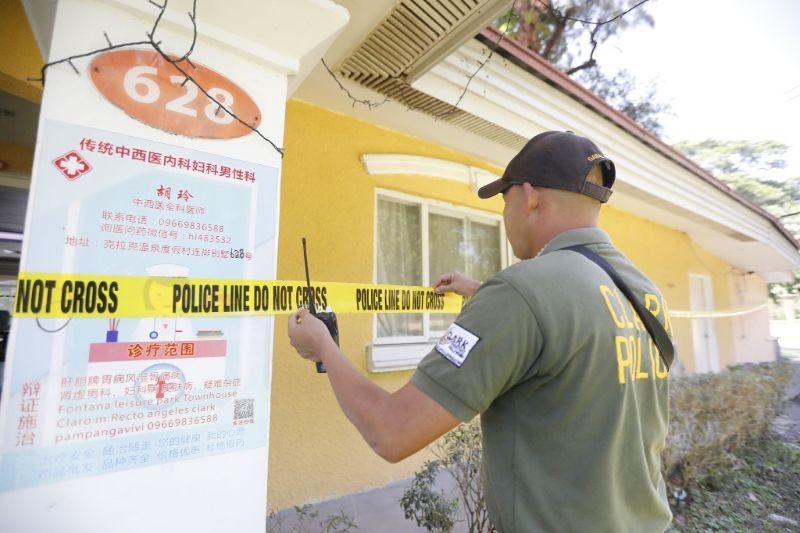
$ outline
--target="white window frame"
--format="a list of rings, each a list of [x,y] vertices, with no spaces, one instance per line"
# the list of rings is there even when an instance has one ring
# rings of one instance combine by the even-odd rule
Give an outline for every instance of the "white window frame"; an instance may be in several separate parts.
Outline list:
[[[500,262],[503,269],[510,263],[513,254],[507,240],[503,221],[501,215],[428,198],[416,196],[391,190],[376,188],[374,197],[373,258],[373,282],[377,284],[378,224],[378,199],[420,206],[422,259],[422,286],[430,286],[431,282],[429,274],[429,229],[428,222],[430,214],[450,216],[464,220],[498,225],[501,245]],[[430,331],[429,312],[423,315],[423,334],[418,336],[394,337],[377,337],[378,329],[377,316],[373,316],[372,325],[372,342],[367,349],[368,367],[371,372],[382,372],[414,369],[423,357],[432,350],[443,331]]]

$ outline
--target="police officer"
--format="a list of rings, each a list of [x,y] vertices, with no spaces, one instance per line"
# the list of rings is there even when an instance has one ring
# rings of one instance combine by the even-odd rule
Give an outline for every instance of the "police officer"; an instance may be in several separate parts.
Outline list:
[[[672,519],[659,466],[668,424],[667,370],[639,317],[602,268],[564,247],[584,245],[608,261],[652,314],[670,330],[665,302],[654,285],[613,246],[607,234],[596,226],[601,205],[609,199],[616,169],[591,140],[569,132],[547,132],[535,136],[511,161],[500,179],[479,189],[481,199],[503,193],[506,235],[519,261],[481,284],[459,273],[446,273],[435,282],[436,292],[451,291],[472,297],[431,353],[423,359],[408,385],[391,394],[361,375],[336,346],[324,325],[302,310],[290,317],[288,329],[291,343],[303,358],[324,362],[335,394],[344,412],[376,453],[392,463],[411,455],[459,424],[480,415],[483,434],[484,492],[492,524],[501,532],[550,531],[663,531]]]

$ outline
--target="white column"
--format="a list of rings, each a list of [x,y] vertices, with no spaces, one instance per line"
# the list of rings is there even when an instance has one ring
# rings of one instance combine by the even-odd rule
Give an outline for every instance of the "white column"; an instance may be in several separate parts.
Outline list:
[[[272,318],[186,317],[169,319],[120,317],[119,327],[106,318],[62,319],[16,319],[12,328],[0,416],[0,511],[3,533],[38,531],[88,532],[193,531],[263,532],[265,523],[272,333]],[[149,61],[125,64],[110,91],[93,80],[95,56],[75,60],[49,68],[43,98],[20,271],[99,275],[145,275],[271,279],[276,274],[281,154],[255,132],[219,139],[215,124],[223,114],[190,82],[184,85],[157,70],[166,68],[146,42],[134,48],[151,52]],[[252,105],[205,86],[234,111],[246,109],[245,122],[257,118],[260,134],[282,147],[287,89],[316,61],[350,18],[346,10],[327,0],[198,2],[196,43],[190,57],[199,69],[181,64],[188,72],[214,71],[230,94],[250,96]],[[49,62],[107,47],[104,31],[113,44],[146,40],[160,9],[145,0],[62,0],[58,2],[24,2],[35,34]],[[92,352],[117,353],[120,344],[154,345],[172,341],[221,348],[224,353],[191,360],[92,360]],[[223,248],[201,245],[184,232],[148,234],[165,220],[191,219],[223,226],[231,247],[248,251],[248,259],[212,257]],[[166,53],[182,57],[192,44],[191,0],[172,0],[155,36]],[[174,369],[168,372],[181,392],[167,408],[139,406],[136,402],[164,398],[165,380],[151,394],[138,384],[157,364]],[[24,418],[23,406],[32,393],[27,383],[37,384],[34,419]],[[162,159],[168,156],[193,162],[189,168],[168,166]],[[180,189],[204,210],[189,213],[187,197],[177,198]],[[112,154],[100,152],[100,141],[123,149]],[[147,210],[147,198],[161,202],[163,211]],[[91,390],[107,395],[107,401],[87,398]],[[237,395],[221,401],[215,393],[233,390]],[[190,126],[206,121],[202,134]],[[145,154],[160,154],[153,161],[140,158]],[[64,327],[55,335],[42,328]],[[124,231],[115,233],[111,220]],[[64,439],[81,431],[79,439]],[[136,106],[152,106],[138,113]]]

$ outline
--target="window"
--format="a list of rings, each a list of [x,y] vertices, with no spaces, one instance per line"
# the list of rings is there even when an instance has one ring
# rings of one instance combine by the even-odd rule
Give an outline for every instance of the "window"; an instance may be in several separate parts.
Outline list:
[[[476,279],[485,280],[506,265],[508,252],[500,216],[392,192],[378,191],[376,206],[376,283],[429,286],[442,273],[458,270]],[[377,314],[375,318],[374,342],[371,360],[373,370],[390,370],[413,367],[445,331],[456,315],[438,313],[412,314]],[[400,366],[395,365],[394,354],[406,353]],[[408,359],[408,353],[418,354]]]

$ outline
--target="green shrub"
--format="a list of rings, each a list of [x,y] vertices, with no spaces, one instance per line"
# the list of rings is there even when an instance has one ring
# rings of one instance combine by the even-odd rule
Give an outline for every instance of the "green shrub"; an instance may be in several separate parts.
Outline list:
[[[451,531],[455,525],[458,508],[462,509],[467,528],[470,533],[479,533],[495,531],[489,521],[484,499],[481,476],[482,454],[480,425],[477,419],[469,423],[460,425],[447,434],[432,448],[437,460],[425,462],[422,469],[416,473],[414,479],[401,498],[400,503],[406,518],[415,520],[418,526],[423,527],[429,532],[444,533]],[[449,499],[442,489],[436,491],[434,487],[437,475],[444,471],[454,479],[459,494],[458,498]]]
[[[414,519],[417,525],[424,528],[429,532],[438,533],[446,533],[452,530],[455,524],[455,517],[458,507],[458,501],[454,499],[449,499],[443,490],[436,491],[434,487],[437,475],[442,466],[440,461],[426,461],[420,471],[416,472],[412,483],[404,492],[400,502],[406,519]]]
[[[735,366],[719,373],[684,376],[670,380],[670,424],[666,447],[662,455],[663,474],[673,490],[686,489],[734,463],[736,451],[744,445],[762,437],[777,414],[786,387],[791,376],[791,367],[785,363]]]
[[[312,504],[306,504],[301,506],[293,506],[293,514],[269,512],[266,533],[310,533],[314,532],[329,533],[349,533],[354,529],[359,529],[354,519],[342,511],[336,514],[320,519],[319,511]],[[290,525],[284,525],[287,520],[294,523]]]

